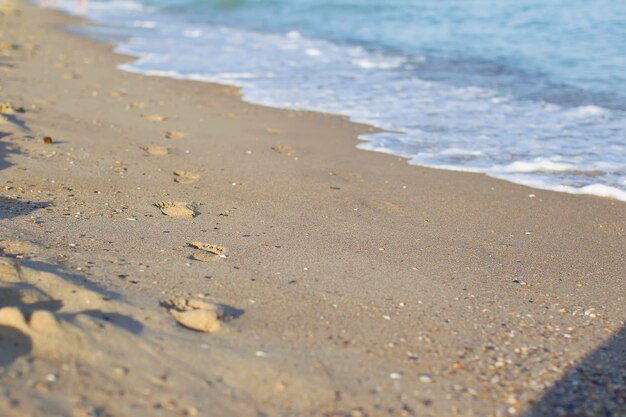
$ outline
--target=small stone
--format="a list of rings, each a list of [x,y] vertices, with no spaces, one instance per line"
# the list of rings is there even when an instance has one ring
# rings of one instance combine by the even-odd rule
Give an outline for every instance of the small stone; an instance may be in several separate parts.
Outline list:
[[[49,136],[45,136],[44,138],[43,136],[43,143],[46,144],[51,144],[53,143],[53,139]]]

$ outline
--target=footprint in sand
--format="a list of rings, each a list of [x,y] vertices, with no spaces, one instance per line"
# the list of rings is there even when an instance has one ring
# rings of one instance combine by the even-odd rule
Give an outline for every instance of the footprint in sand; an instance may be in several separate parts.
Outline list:
[[[224,318],[224,310],[222,306],[201,300],[193,299],[180,298],[170,300],[166,305],[171,316],[182,326],[196,331],[209,333],[217,331],[221,328],[220,320]]]
[[[80,76],[76,73],[72,72],[68,72],[60,75],[60,78],[67,80],[78,79],[79,77]]]
[[[220,260],[220,258],[227,258],[224,254],[226,250],[225,248],[217,245],[200,242],[191,242],[187,245],[200,250],[204,253],[194,253],[189,256],[191,259],[202,262],[216,262]]]
[[[273,135],[280,135],[284,132],[282,130],[277,128],[268,127],[265,129],[268,134]]]
[[[353,182],[363,182],[364,180],[361,174],[357,172],[347,171],[330,171],[328,175],[333,176],[339,177],[345,180]]]
[[[155,122],[161,122],[167,119],[166,118],[166,117],[160,115],[154,114],[142,114],[141,117],[146,120],[148,121]]]
[[[153,204],[160,209],[163,214],[172,217],[177,217],[190,218],[195,217],[198,213],[191,207],[187,203],[183,202],[160,202]]]
[[[187,136],[187,132],[181,131],[168,131],[164,132],[164,137],[168,139],[181,139]]]
[[[271,149],[278,153],[288,156],[292,156],[296,154],[296,152],[291,146],[285,145],[276,145],[271,147]]]
[[[188,245],[194,248],[210,253],[214,255],[223,255],[226,250],[224,247],[212,244],[205,243],[195,241],[197,242],[189,242]]]
[[[174,181],[182,184],[186,184],[195,182],[200,176],[200,175],[194,173],[189,171],[182,170],[173,171],[175,176]]]
[[[4,52],[9,53],[13,51],[16,51],[20,49],[20,46],[14,43],[8,42],[0,42],[0,52]]]
[[[149,145],[139,147],[149,155],[154,156],[165,156],[169,154],[169,149],[166,147],[159,146],[155,145]]]
[[[373,209],[386,212],[387,214],[394,215],[400,215],[405,214],[406,210],[403,206],[394,203],[390,201],[381,199],[372,198],[361,202],[366,206]]]

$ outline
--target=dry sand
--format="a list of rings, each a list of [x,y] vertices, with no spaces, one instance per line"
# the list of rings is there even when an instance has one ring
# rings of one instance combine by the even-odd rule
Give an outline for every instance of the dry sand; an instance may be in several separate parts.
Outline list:
[[[0,3],[0,102],[4,103],[0,125],[0,407],[1,416],[335,416],[616,416],[626,412],[626,356],[625,205],[613,200],[535,190],[482,176],[412,167],[400,158],[355,150],[358,134],[373,130],[333,115],[273,109],[242,103],[235,88],[128,74],[114,68],[129,58],[112,54],[110,47],[66,33],[65,25],[85,22],[14,0]]]

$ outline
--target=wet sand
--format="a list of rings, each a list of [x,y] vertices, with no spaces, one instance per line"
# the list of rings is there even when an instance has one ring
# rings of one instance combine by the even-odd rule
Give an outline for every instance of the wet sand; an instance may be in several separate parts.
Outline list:
[[[374,130],[334,115],[274,109],[243,103],[234,87],[126,74],[115,67],[130,58],[112,54],[110,47],[66,32],[65,25],[86,23],[21,1],[0,2],[0,103],[6,103],[0,121],[0,410],[2,416],[508,416],[608,416],[626,412],[626,356],[625,204],[614,200],[536,190],[477,175],[413,167],[400,158],[356,150],[357,135]]]

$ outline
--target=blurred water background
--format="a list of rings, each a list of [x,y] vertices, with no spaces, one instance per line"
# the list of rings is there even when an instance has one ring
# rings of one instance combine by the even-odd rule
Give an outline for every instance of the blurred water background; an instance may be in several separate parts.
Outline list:
[[[626,202],[626,2],[612,0],[170,0],[91,0],[85,15],[101,25],[88,29],[89,34],[115,43],[117,51],[136,56],[137,60],[121,67],[134,72],[225,83],[242,87],[244,98],[251,102],[286,108],[326,111],[350,116],[352,120],[371,123],[389,132],[363,136],[359,148],[405,156],[409,163],[439,168],[477,172],[538,188],[610,196]],[[73,11],[74,2],[61,0],[60,7]]]

